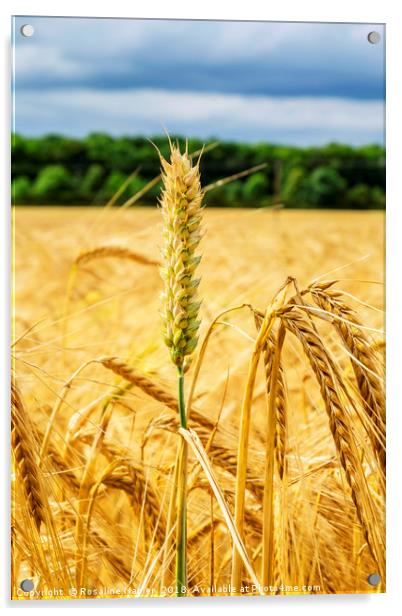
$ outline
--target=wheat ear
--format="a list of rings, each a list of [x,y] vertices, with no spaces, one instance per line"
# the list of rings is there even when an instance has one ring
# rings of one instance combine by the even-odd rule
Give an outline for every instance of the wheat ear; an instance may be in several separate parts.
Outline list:
[[[181,154],[179,149],[172,145],[170,163],[161,157],[163,171],[162,176],[164,187],[160,201],[163,220],[163,266],[160,271],[164,282],[164,291],[162,297],[162,313],[165,341],[170,350],[172,361],[182,370],[185,357],[191,355],[197,344],[197,334],[199,326],[198,314],[200,303],[197,299],[197,290],[200,280],[194,275],[201,258],[196,252],[201,238],[200,229],[202,205],[202,195],[198,162],[194,167],[187,153]]]
[[[138,369],[128,364],[122,359],[115,357],[105,357],[98,360],[105,368],[110,370],[141,389],[145,393],[173,410],[178,411],[178,401],[176,397],[171,394],[145,374]]]
[[[27,414],[23,405],[21,397],[14,383],[12,383],[11,394],[11,445],[17,473],[22,485],[27,500],[28,510],[37,528],[45,521],[44,508],[44,489],[42,485],[42,479],[35,455],[36,445],[33,440],[34,429]]]
[[[131,260],[144,265],[151,265],[156,266],[160,265],[160,262],[145,255],[133,251],[123,246],[117,246],[107,245],[105,246],[100,246],[81,252],[75,260],[75,265],[80,266],[94,260],[102,258],[114,258]]]
[[[375,356],[368,340],[361,327],[354,310],[345,303],[341,292],[331,290],[313,286],[311,290],[311,295],[318,306],[338,318],[333,318],[333,324],[343,342],[353,358],[357,360],[351,362],[366,413],[374,429],[368,430],[373,448],[377,456],[381,468],[385,473],[385,399],[379,378],[376,376],[378,373]]]
[[[385,575],[383,559],[384,547],[374,504],[367,483],[361,463],[358,450],[354,440],[352,426],[347,410],[343,405],[338,394],[340,376],[337,373],[337,368],[325,348],[318,334],[311,326],[301,311],[291,309],[282,316],[284,326],[299,339],[313,370],[320,387],[322,396],[329,420],[330,428],[340,461],[350,488],[351,494],[366,541],[379,568],[381,576]]]
[[[287,423],[286,394],[285,377],[281,362],[279,362],[277,373],[275,377],[275,393],[276,397],[275,406],[275,414],[276,418],[275,425],[275,453],[278,473],[281,479],[283,479],[285,469],[287,440]],[[276,340],[275,336],[271,334],[266,342],[263,354],[263,360],[266,379],[266,392],[269,397],[273,384],[273,374],[272,376],[273,361],[275,352]],[[261,322],[261,317],[255,315],[256,324],[259,329]]]
[[[277,430],[278,406],[277,402],[278,398],[278,389],[280,372],[281,354],[286,331],[281,323],[276,339],[270,343],[271,348],[264,352],[270,352],[270,358],[269,363],[271,364],[269,376],[268,408],[267,427],[265,472],[264,483],[263,510],[263,541],[261,571],[261,578],[264,585],[273,584],[274,540],[274,466]],[[284,456],[284,451],[279,459],[283,462]],[[264,363],[266,368],[268,362],[264,357]],[[282,467],[282,477],[283,475],[283,465]]]

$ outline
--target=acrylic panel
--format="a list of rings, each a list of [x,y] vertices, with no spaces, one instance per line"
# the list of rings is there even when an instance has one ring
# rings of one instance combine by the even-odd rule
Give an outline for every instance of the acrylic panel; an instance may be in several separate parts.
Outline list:
[[[13,89],[12,166],[13,250],[11,449],[12,453],[12,597],[17,600],[118,598],[279,595],[385,592],[385,396],[384,392],[385,28],[383,24],[303,23],[112,19],[19,16],[13,18]]]

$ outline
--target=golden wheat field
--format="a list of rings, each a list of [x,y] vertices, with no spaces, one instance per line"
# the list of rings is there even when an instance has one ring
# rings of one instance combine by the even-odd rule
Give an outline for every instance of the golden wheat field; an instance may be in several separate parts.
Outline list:
[[[182,438],[188,443],[187,510],[187,595],[361,593],[385,591],[384,488],[383,296],[384,253],[382,212],[205,209],[200,261],[200,339],[185,380],[190,431],[179,433],[176,371],[163,340],[160,314],[162,219],[157,208],[16,207],[14,213],[13,367],[15,378],[13,429],[12,596],[17,599],[175,596],[176,459]],[[370,587],[367,576],[379,572],[381,583]],[[20,591],[21,580],[33,580],[31,592]]]

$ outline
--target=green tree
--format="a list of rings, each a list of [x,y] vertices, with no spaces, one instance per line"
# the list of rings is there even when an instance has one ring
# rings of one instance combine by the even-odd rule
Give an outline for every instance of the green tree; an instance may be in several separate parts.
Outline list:
[[[254,205],[255,206],[262,205],[268,201],[269,193],[269,183],[265,174],[260,171],[249,176],[245,182],[243,188],[243,199],[245,203]]]
[[[102,193],[102,198],[107,200],[114,196],[117,191],[119,190],[126,179],[126,175],[119,171],[112,171],[108,176],[102,188],[101,195]]]
[[[87,159],[91,161],[105,163],[108,165],[112,165],[113,161],[112,150],[114,141],[112,137],[105,133],[91,133],[85,138],[84,142],[87,154]]]
[[[303,207],[305,198],[305,172],[303,168],[299,166],[292,167],[285,177],[281,192],[281,198],[286,206],[293,207]]]
[[[135,175],[129,184],[125,197],[129,198],[135,195],[143,189],[148,182],[139,175]],[[148,191],[140,200],[141,203],[145,203],[149,202]]]
[[[33,186],[33,195],[36,201],[42,204],[59,203],[72,203],[75,190],[75,186],[74,179],[66,168],[61,165],[50,165],[43,168],[40,172]]]
[[[377,144],[358,148],[334,143],[319,147],[300,148],[263,143],[220,142],[218,146],[204,153],[201,158],[202,178],[204,186],[262,163],[266,164],[264,171],[234,183],[226,184],[206,194],[206,202],[214,206],[240,205],[252,207],[271,202],[280,189],[282,201],[289,207],[334,207],[373,208],[384,207],[385,177],[385,149]],[[160,162],[153,145],[144,136],[129,136],[113,137],[105,133],[94,133],[81,140],[54,134],[36,138],[14,134],[12,138],[12,178],[15,183],[13,189],[19,199],[33,203],[102,203],[112,196],[131,172],[136,169],[140,174],[118,199],[120,203],[160,173]],[[166,158],[169,154],[169,143],[165,135],[154,135],[152,140]],[[159,195],[160,183],[148,190],[141,202],[154,205]],[[188,143],[189,153],[201,149],[203,144],[199,139],[189,138]],[[184,146],[185,140],[181,135],[172,135],[172,140],[178,139]],[[57,167],[57,172],[45,169]],[[27,181],[31,184],[28,192]]]
[[[331,167],[321,166],[315,169],[306,180],[305,188],[306,190],[306,202],[310,205],[316,207],[321,207],[325,208],[334,206],[338,207],[342,207],[342,203],[347,187],[347,183],[341,176],[337,170]]]
[[[225,193],[226,199],[226,204],[231,207],[238,207],[242,205],[243,201],[243,185],[240,179],[230,183],[226,187]],[[212,194],[213,197],[213,191]]]
[[[101,185],[102,178],[104,174],[104,170],[102,166],[98,164],[91,164],[88,168],[80,184],[80,192],[85,201],[91,201],[95,197],[99,190]]]
[[[31,196],[31,184],[29,180],[26,176],[21,176],[13,180],[11,190],[12,197],[12,201],[13,205],[22,205],[28,203]]]
[[[378,186],[371,187],[370,202],[370,209],[384,209],[386,206],[386,197],[385,192],[382,188]]]
[[[362,210],[369,209],[383,209],[385,206],[385,192],[378,186],[371,187],[364,184],[357,184],[347,191],[347,204],[349,208]]]

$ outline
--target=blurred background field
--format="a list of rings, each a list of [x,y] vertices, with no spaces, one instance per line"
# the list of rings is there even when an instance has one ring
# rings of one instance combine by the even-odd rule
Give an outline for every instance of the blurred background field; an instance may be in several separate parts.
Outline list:
[[[75,259],[82,251],[105,245],[122,246],[158,259],[161,239],[161,222],[159,210],[136,207],[127,211],[90,209],[73,207],[19,208],[14,209],[15,227],[15,298],[17,335],[23,331],[25,325],[44,319],[38,328],[52,338],[63,325],[69,333],[69,342],[87,342],[93,337],[91,352],[127,352],[127,344],[157,345],[154,352],[157,356],[165,351],[159,340],[160,326],[158,314],[160,279],[157,267],[140,265],[117,259],[102,259],[80,266],[69,299],[68,327],[62,321],[70,270]],[[384,217],[382,212],[256,210],[208,208],[205,212],[205,236],[202,243],[202,260],[200,268],[202,279],[203,310],[206,318],[226,307],[246,301],[263,308],[288,274],[295,276],[302,287],[321,275],[326,279],[342,279],[342,287],[381,309],[383,294]],[[370,320],[379,321],[376,313],[362,308]],[[141,315],[143,310],[148,326],[144,332]],[[103,327],[106,335],[98,336]],[[80,354],[85,358],[85,348]]]
[[[157,267],[115,258],[100,258],[73,268],[77,255],[96,246],[122,246],[158,260],[161,234],[160,213],[155,208],[109,209],[64,207],[14,208],[15,236],[14,365],[23,399],[42,436],[52,411],[69,377],[86,362],[107,355],[118,355],[170,391],[175,391],[176,376],[162,340],[158,301],[161,282]],[[288,274],[296,277],[301,289],[317,277],[340,280],[337,286],[364,302],[350,300],[369,329],[369,338],[382,344],[383,272],[383,212],[284,211],[208,208],[205,212],[200,291],[203,298],[201,336],[218,311],[245,302],[263,310]],[[366,573],[375,567],[365,546],[337,465],[334,446],[317,384],[293,336],[286,342],[283,355],[288,386],[288,479],[286,515],[293,529],[291,557],[297,561],[284,583],[316,583],[323,592],[370,592]],[[254,322],[247,309],[227,316],[212,338],[196,391],[196,405],[211,421],[219,421],[216,439],[235,455],[236,449],[240,404],[255,332]],[[138,583],[148,576],[150,545],[139,539],[149,523],[138,510],[134,517],[126,495],[109,487],[97,496],[89,537],[103,537],[89,546],[88,585]],[[150,422],[158,422],[167,409],[135,387],[116,400],[106,437],[125,449],[144,470],[149,488],[157,491],[162,513],[166,515],[172,471],[178,436],[156,428],[144,442]],[[96,364],[89,364],[73,382],[56,420],[50,446],[62,452],[67,435],[81,413],[87,419],[77,435],[66,468],[80,475],[90,439],[100,430],[103,400],[125,382]],[[192,489],[189,498],[189,584],[208,584],[212,578],[219,585],[230,581],[231,540],[215,509],[214,544],[211,548],[211,504],[205,482]],[[250,449],[251,484],[260,485],[264,464],[265,384],[261,374],[254,394]],[[74,543],[65,516],[78,505],[78,490],[73,490],[64,504],[51,495],[56,523],[61,523],[60,539],[74,562]],[[257,567],[258,559],[260,503],[248,492],[246,541]],[[353,375],[341,345],[334,333],[326,330],[328,349],[343,368],[345,383],[352,385]],[[223,472],[221,479],[230,504],[234,478]],[[159,591],[163,575],[159,560],[150,580]],[[64,471],[53,469],[48,475],[57,486]],[[96,467],[96,476],[106,468],[101,456]],[[29,573],[20,552],[20,574]],[[120,564],[110,563],[111,554]]]
[[[21,383],[33,396],[38,396],[38,384],[32,375],[48,370],[57,379],[63,379],[83,361],[99,355],[116,355],[141,359],[147,369],[161,370],[165,378],[176,378],[167,361],[167,352],[162,340],[159,313],[161,282],[158,267],[114,258],[98,259],[80,266],[72,277],[73,263],[81,252],[100,246],[122,246],[158,260],[161,241],[161,219],[158,209],[137,207],[126,211],[69,207],[15,208],[15,334],[17,338],[27,329],[38,323],[18,346],[30,364],[18,363],[18,372],[26,375]],[[263,310],[287,276],[295,276],[301,289],[320,276],[324,280],[341,279],[339,286],[375,309],[360,305],[359,310],[363,320],[375,328],[382,326],[383,291],[384,215],[380,212],[286,211],[253,210],[213,208],[205,210],[204,235],[201,247],[203,257],[200,267],[202,298],[202,332],[220,310],[245,302]],[[236,368],[237,360],[217,348],[218,353],[209,357],[206,365],[212,374]],[[250,341],[229,328],[217,337],[234,339],[246,348],[250,347]],[[254,335],[249,315],[240,313],[230,319]],[[52,394],[45,379],[45,398]]]

